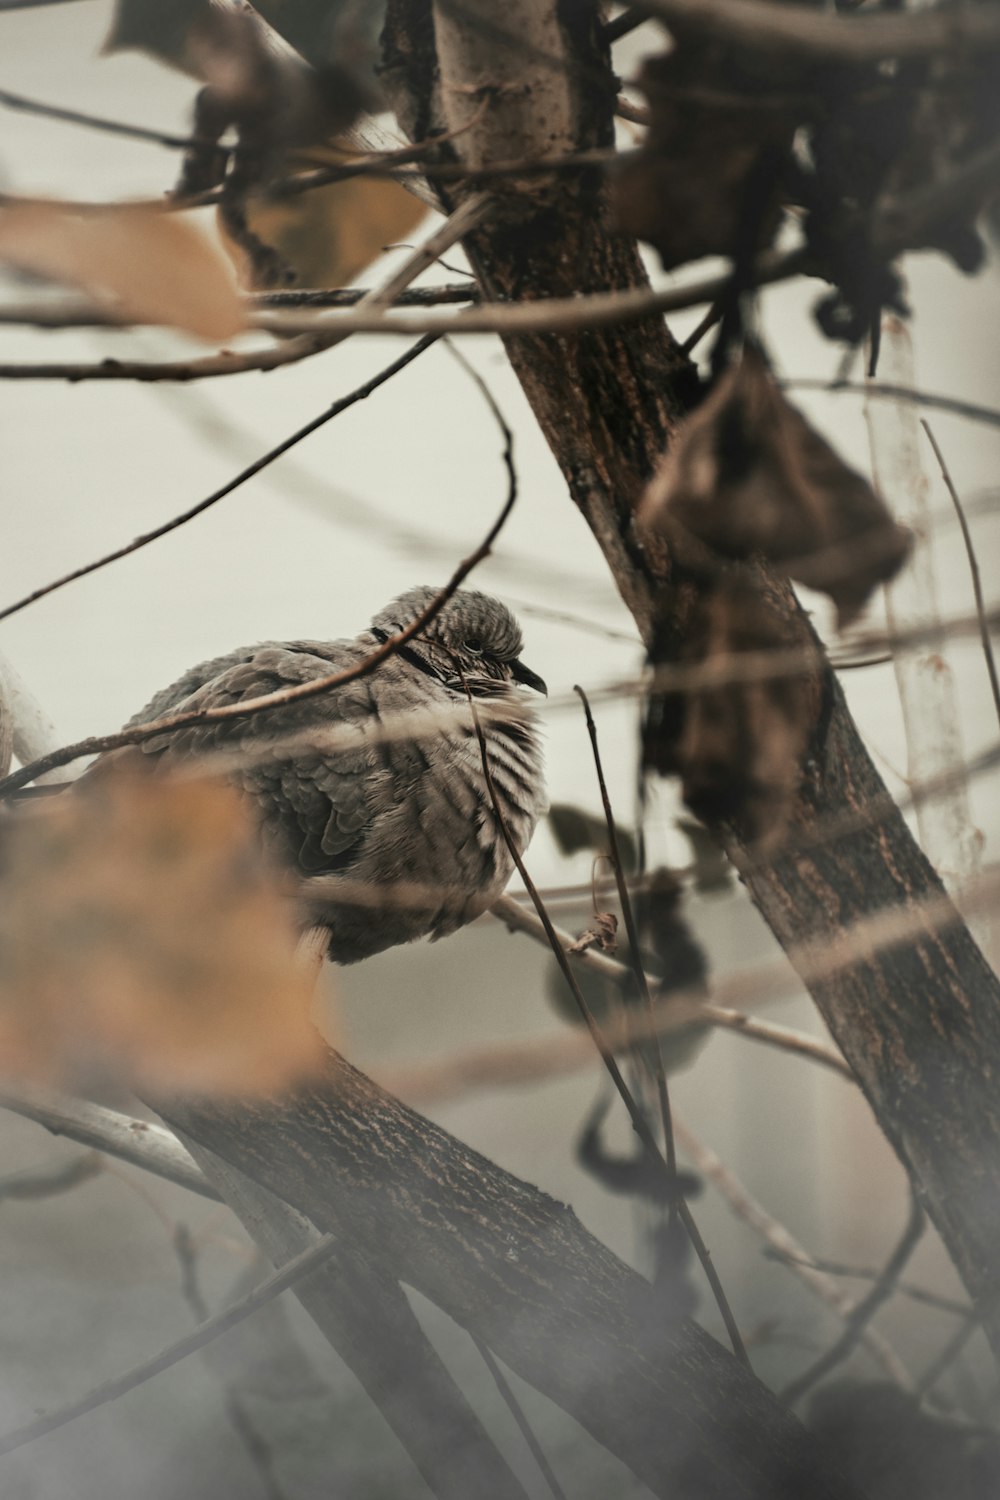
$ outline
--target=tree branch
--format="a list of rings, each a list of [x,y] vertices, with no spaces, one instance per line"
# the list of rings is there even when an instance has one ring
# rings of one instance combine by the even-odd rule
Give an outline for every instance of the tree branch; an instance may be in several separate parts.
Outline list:
[[[659,1323],[650,1287],[585,1232],[570,1211],[512,1177],[399,1104],[332,1053],[322,1083],[276,1105],[175,1102],[157,1105],[168,1120],[305,1213],[323,1231],[345,1220],[366,1263],[417,1288],[488,1345],[505,1363],[565,1408],[659,1495],[696,1494],[703,1500],[827,1500],[850,1493],[774,1399],[706,1334],[692,1324]]]
[[[926,1203],[974,1298],[988,1311],[993,1349],[1000,1351],[1000,1102],[994,1082],[1000,1062],[1000,985],[953,907],[943,924],[927,925],[890,950],[853,952],[851,964],[824,975],[810,965],[804,978],[888,1137],[926,1196]],[[658,318],[648,317],[630,327],[596,326],[555,336],[506,334],[507,352],[578,505],[600,544],[617,585],[647,642],[657,638],[660,659],[668,660],[682,638],[697,584],[658,541],[638,532],[635,509],[686,405],[688,367]],[[802,935],[829,953],[860,916],[876,907],[949,911],[939,880],[887,796],[830,673],[823,684],[824,703],[791,817],[794,836],[776,858],[745,864],[752,851],[731,825],[717,828],[782,946],[803,956]],[[599,186],[566,182],[558,198],[519,196],[517,225],[469,237],[466,248],[485,295],[508,302],[636,292],[646,282],[635,248],[611,232]],[[867,57],[887,55],[916,36],[924,53],[960,37],[991,46],[1000,34],[1000,16],[987,7],[895,17],[843,18],[748,0],[736,6],[717,0],[665,0],[656,13],[747,35],[748,47],[764,21],[811,48],[836,44],[852,55],[860,37]],[[385,41],[385,77],[401,120],[427,134],[435,123],[437,66],[431,17],[421,0],[390,0]],[[614,88],[605,47],[584,12],[561,10],[565,65],[589,78],[604,66],[609,86],[580,91],[575,146],[606,146],[612,137]],[[787,594],[761,580],[793,637],[805,640],[807,627]],[[845,831],[810,844],[811,831],[839,823]],[[867,816],[872,805],[886,806],[875,827]],[[969,164],[965,184],[984,165]]]

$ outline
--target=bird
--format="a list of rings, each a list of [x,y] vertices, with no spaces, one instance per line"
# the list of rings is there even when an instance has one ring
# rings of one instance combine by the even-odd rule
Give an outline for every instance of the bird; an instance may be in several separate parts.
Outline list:
[[[475,700],[497,802],[514,846],[522,854],[547,804],[538,717],[522,689],[546,693],[545,683],[521,661],[522,633],[505,604],[485,593],[462,589],[454,593],[431,621],[368,674],[316,695],[255,716],[189,725],[102,758],[146,756],[165,771],[217,766],[249,803],[266,850],[294,873],[303,926],[323,929],[326,957],[341,965],[357,962],[398,944],[450,934],[485,911],[501,894],[515,868],[489,793],[469,699]],[[268,641],[196,665],[158,693],[128,722],[131,726],[189,710],[230,705],[314,680],[361,663],[424,610],[439,591],[422,585],[397,596],[355,639]]]

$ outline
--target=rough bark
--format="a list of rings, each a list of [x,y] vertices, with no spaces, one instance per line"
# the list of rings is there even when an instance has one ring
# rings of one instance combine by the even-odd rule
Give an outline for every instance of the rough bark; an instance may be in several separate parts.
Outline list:
[[[664,1316],[651,1286],[585,1231],[569,1209],[503,1171],[387,1095],[333,1053],[322,1083],[279,1105],[158,1104],[170,1123],[305,1214],[322,1231],[340,1233],[374,1276],[401,1280],[419,1290],[489,1345],[507,1364],[566,1409],[659,1495],[704,1500],[848,1500],[852,1494],[814,1440],[766,1389],[699,1327]]]
[[[958,916],[948,929],[860,962],[836,981],[812,987],[814,999],[857,1076],[885,1133],[899,1154],[985,1317],[995,1354],[1000,1355],[1000,1031],[1000,984]],[[684,408],[690,387],[685,363],[662,320],[651,319],[639,325],[566,336],[509,339],[506,349],[570,490],[603,550],[615,581],[646,639],[667,654],[681,637],[696,585],[664,550],[639,536],[633,517],[635,504]],[[485,294],[520,299],[635,286],[645,280],[635,245],[610,229],[600,189],[591,180],[542,184],[527,177],[498,197],[497,225],[476,234],[466,245]],[[875,910],[943,893],[940,881],[897,813],[859,831],[768,863],[752,863],[745,878],[751,894],[783,947],[807,936],[819,942],[841,936],[854,920]],[[870,808],[885,790],[830,674],[792,823],[803,844],[819,824]],[[434,129],[442,86],[430,0],[391,0],[385,42],[386,73],[401,122],[417,138]],[[591,8],[567,0],[555,7],[562,23],[563,64],[580,85],[577,141],[582,148],[611,139],[612,76]],[[489,40],[464,84],[480,89],[490,73]],[[793,599],[783,596],[791,639],[806,629]],[[736,853],[747,854],[738,827],[718,827],[719,837]],[[525,87],[530,93],[532,68],[546,65],[525,49]],[[460,154],[461,137],[446,149]]]

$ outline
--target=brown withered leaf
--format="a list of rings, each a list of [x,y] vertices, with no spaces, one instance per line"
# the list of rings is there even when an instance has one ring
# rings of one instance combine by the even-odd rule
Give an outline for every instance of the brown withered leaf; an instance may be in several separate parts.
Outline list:
[[[624,163],[616,179],[615,206],[619,227],[654,245],[667,269],[707,255],[750,254],[770,241],[780,219],[782,168],[791,146],[797,118],[780,103],[772,105],[764,91],[745,87],[748,80],[734,77],[734,69],[711,50],[685,42],[673,51],[646,60],[637,83],[649,101],[651,124],[640,153]]]
[[[591,926],[582,933],[569,945],[567,951],[575,953],[583,952],[595,946],[602,952],[613,953],[617,950],[617,940],[618,918],[613,912],[594,912],[591,919]]]
[[[784,620],[750,583],[728,574],[698,600],[688,624],[678,664],[699,668],[699,678],[690,688],[654,695],[649,705],[643,739],[644,765],[663,774],[680,775],[685,802],[699,818],[710,824],[720,821],[736,821],[743,835],[772,847],[784,831],[819,708],[818,675],[805,669],[790,670],[786,653],[803,647],[791,638]],[[778,652],[773,675],[767,673],[767,656]]]
[[[779,390],[761,355],[751,347],[723,376],[707,399],[683,424],[643,500],[639,519],[671,536],[682,550],[690,539],[722,557],[741,560],[757,554],[792,579],[829,594],[837,608],[840,629],[860,614],[875,587],[893,577],[907,559],[911,534],[896,523],[867,480],[849,467]]]
[[[0,209],[0,259],[34,275],[83,288],[124,322],[170,325],[212,341],[225,341],[245,328],[245,317],[232,270],[218,243],[185,216],[169,212],[162,204],[146,202],[84,206],[50,200],[5,198]]]
[[[258,837],[236,793],[220,785],[117,770],[42,805],[6,817],[0,854],[0,1070],[80,1087],[89,1076],[111,1074],[138,1088],[271,1093],[308,1074],[318,1062],[320,1043],[308,1017],[313,983],[294,957],[297,933],[286,885],[260,854]]]
[[[250,196],[245,207],[247,224],[260,241],[272,247],[294,274],[296,282],[303,287],[336,287],[348,284],[380,254],[384,246],[406,238],[425,216],[427,207],[394,181],[356,177],[290,198],[270,199],[265,195]],[[240,247],[227,239],[234,255],[241,256]],[[331,153],[322,152],[320,160]]]

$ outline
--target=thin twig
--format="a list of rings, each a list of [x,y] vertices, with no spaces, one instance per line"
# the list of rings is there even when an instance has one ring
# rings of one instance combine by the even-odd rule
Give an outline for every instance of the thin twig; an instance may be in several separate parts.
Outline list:
[[[778,385],[785,390],[810,390],[833,394],[845,393],[895,401],[904,401],[925,406],[994,426],[1000,426],[1000,410],[941,394],[927,392],[907,386],[877,382],[868,383],[843,380],[827,381],[820,378],[779,379]]]
[[[567,1500],[566,1495],[519,1401],[498,1362],[487,1345],[477,1335],[472,1335],[476,1347],[488,1369],[504,1402],[518,1427],[549,1489],[556,1500]]]
[[[635,1101],[601,1029],[594,1019],[570,965],[569,958],[560,941],[508,827],[497,795],[490,768],[487,744],[473,698],[466,684],[468,701],[478,742],[488,795],[504,842],[523,882],[531,897],[551,947],[583,1020],[599,1052],[605,1067],[625,1106],[637,1135],[652,1160],[661,1164],[672,1187],[675,1179],[662,1155],[643,1112]],[[736,1321],[710,1257],[702,1244],[702,1263],[730,1338],[735,1356],[749,1367],[749,1362]],[[693,1247],[698,1251],[697,1229],[691,1235]]]
[[[783,1400],[793,1406],[821,1379],[850,1356],[877,1310],[894,1294],[899,1277],[921,1238],[926,1226],[926,1215],[915,1192],[911,1188],[909,1210],[906,1225],[881,1274],[864,1297],[859,1300],[846,1319],[842,1334],[819,1358],[789,1384],[781,1394]]]
[[[939,465],[944,482],[955,509],[965,546],[971,577],[982,646],[996,712],[1000,723],[1000,684],[987,618],[979,565],[974,543],[963,506],[941,449],[928,422],[921,417],[921,425],[931,445]]]
[[[325,411],[302,426],[205,498],[183,512],[122,546],[38,588],[12,604],[0,609],[0,620],[15,614],[38,600],[135,552],[181,527],[222,500],[341,413],[368,397],[411,363],[436,342],[434,336],[424,336],[393,362],[354,391],[332,403]]]
[[[634,103],[624,95],[619,95],[616,100],[614,112],[617,117],[631,123],[646,127],[651,124],[651,112],[648,108]]]
[[[197,1329],[173,1342],[153,1357],[141,1362],[122,1374],[102,1383],[87,1393],[53,1412],[41,1416],[0,1436],[0,1454],[9,1453],[120,1397],[180,1361],[237,1325],[281,1293],[314,1270],[338,1249],[339,1242],[334,1235],[326,1235],[315,1245],[296,1257],[238,1301],[205,1321]]]
[[[790,1270],[817,1296],[845,1319],[854,1311],[854,1302],[830,1276],[811,1268],[811,1258],[786,1227],[765,1210],[750,1194],[728,1166],[676,1116],[674,1122],[679,1144],[701,1174],[715,1185],[735,1215],[754,1230],[788,1265]],[[892,1381],[906,1389],[913,1387],[909,1373],[886,1339],[874,1328],[866,1325],[861,1328],[861,1340]]]
[[[974,1313],[970,1313],[964,1322],[958,1326],[917,1380],[914,1393],[920,1399],[926,1397],[958,1358],[981,1323],[980,1317]]]
[[[174,1136],[160,1125],[136,1119],[88,1101],[29,1084],[14,1085],[8,1081],[0,1090],[0,1106],[37,1123],[54,1135],[63,1136],[147,1171],[207,1198],[218,1201],[219,1195]]]
[[[0,326],[28,326],[49,331],[64,329],[95,328],[120,332],[131,330],[112,309],[82,297],[61,297],[32,302],[22,299],[0,305]],[[248,317],[256,310],[271,307],[355,308],[370,295],[372,288],[342,288],[284,289],[252,293],[244,296],[243,301]],[[397,294],[394,305],[398,307],[424,307],[476,303],[482,299],[474,284],[463,282],[437,286],[409,287]]]
[[[677,1178],[676,1152],[671,1121],[669,1093],[659,1038],[656,1032],[653,999],[642,961],[639,936],[630,895],[626,884],[616,825],[601,761],[596,726],[586,693],[580,685],[574,685],[574,691],[581,700],[591,744],[609,842],[610,856],[628,939],[630,961],[638,992],[650,1024],[655,1061],[655,1074],[668,1171],[675,1185]],[[671,1220],[680,1206],[673,1194],[668,1202]]]
[[[884,1268],[862,1267],[819,1256],[805,1258],[793,1256],[788,1252],[769,1246],[763,1252],[765,1257],[781,1263],[795,1263],[834,1276],[867,1281],[877,1281],[884,1273]],[[914,1283],[901,1280],[896,1283],[895,1292],[913,1301],[962,1318],[977,1317],[976,1311],[970,1304],[932,1292]]]
[[[274,368],[299,361],[329,346],[303,342],[332,336],[334,329],[344,336],[359,332],[386,335],[557,332],[627,324],[647,317],[711,302],[728,288],[731,277],[722,274],[685,287],[657,291],[641,288],[577,297],[486,305],[444,318],[429,313],[350,311],[315,315],[306,328],[306,313],[262,312],[250,321],[255,328],[283,336],[287,341],[277,347],[237,354],[225,352],[194,361],[133,361],[0,363],[0,379],[54,379],[75,382],[93,380],[188,381]],[[756,286],[785,280],[807,268],[805,251],[797,250],[778,255],[767,251],[756,267]]]
[[[277,329],[282,340],[274,347],[237,353],[228,351],[189,361],[132,361],[104,360],[93,365],[53,364],[20,367],[26,378],[55,378],[73,381],[86,380],[191,381],[254,371],[268,371],[297,362],[333,348],[357,330],[344,323],[287,337],[290,330]],[[490,210],[491,200],[487,193],[471,195],[431,234],[381,286],[373,289],[361,299],[357,311],[340,314],[343,319],[371,317],[378,309],[385,308],[447,249],[483,222]],[[16,366],[0,366],[0,378],[19,378]],[[279,321],[293,315],[277,313],[269,316]],[[268,316],[265,312],[258,321],[267,322]],[[402,331],[420,334],[419,329]]]
[[[0,781],[0,798],[28,784],[39,774],[86,756],[141,743],[153,737],[195,724],[248,717],[317,696],[370,674],[436,618],[470,572],[486,557],[509,515],[517,496],[517,485],[513,481],[500,513],[483,540],[455,570],[448,582],[413,619],[406,627],[389,637],[361,661],[339,672],[237,704],[183,711],[109,735],[95,736],[46,755]]]
[[[615,17],[603,25],[602,34],[604,41],[610,45],[630,33],[650,19],[648,11],[641,6],[628,6]]]
[[[214,150],[227,150],[214,142],[210,143],[196,137],[180,136],[118,121],[33,99],[0,88],[0,107],[124,137],[147,142],[172,149],[188,150],[201,145],[212,144]]]
[[[219,1380],[227,1419],[244,1447],[248,1458],[255,1470],[267,1500],[286,1500],[274,1470],[274,1459],[270,1446],[261,1435],[243,1399],[223,1365],[217,1365],[214,1370]],[[188,1226],[181,1221],[175,1225],[172,1242],[180,1266],[182,1295],[196,1322],[201,1325],[210,1317],[210,1311],[201,1289],[198,1272],[198,1248]]]

